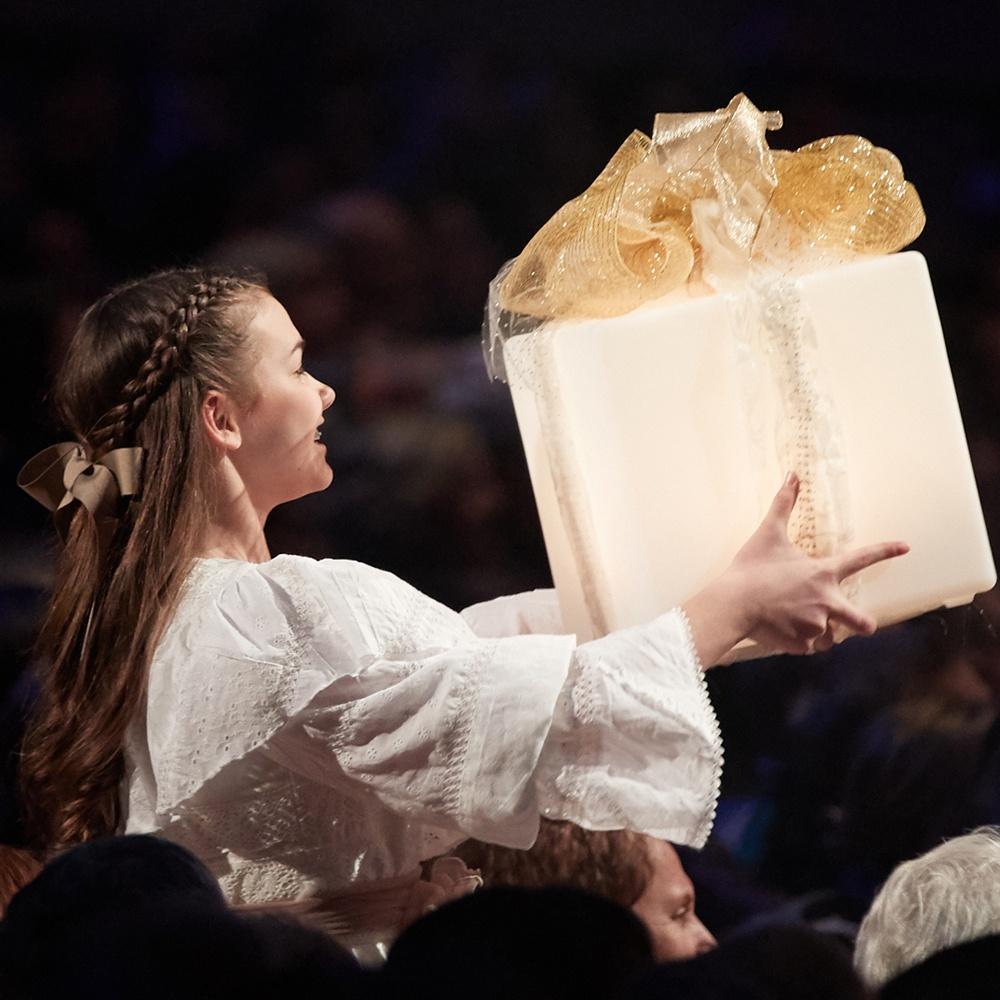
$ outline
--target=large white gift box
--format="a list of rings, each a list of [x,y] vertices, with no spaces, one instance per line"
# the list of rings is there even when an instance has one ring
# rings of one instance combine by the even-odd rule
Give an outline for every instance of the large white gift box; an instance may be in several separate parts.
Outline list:
[[[803,484],[790,528],[793,541],[815,556],[897,538],[910,543],[909,555],[868,568],[844,584],[850,598],[885,626],[935,608],[963,604],[995,584],[995,573],[927,267],[919,252],[894,253],[917,237],[925,221],[919,198],[894,155],[855,135],[822,139],[791,152],[771,150],[764,136],[782,120],[738,95],[725,110],[657,117],[652,138],[634,132],[587,191],[560,209],[492,285],[485,344],[490,372],[509,381],[565,624],[581,641],[650,619],[693,595],[722,571],[759,523],[787,471],[797,472]]]
[[[746,314],[738,295],[718,295],[651,305],[612,319],[551,323],[541,333],[511,338],[504,345],[507,372],[565,625],[582,641],[605,631],[641,623],[688,598],[721,572],[758,524],[785,474],[775,429],[786,419],[767,359],[748,357],[739,330]],[[814,376],[821,377],[834,424],[845,485],[840,516],[853,546],[901,538],[912,546],[908,556],[871,567],[856,577],[855,600],[884,626],[935,608],[963,604],[995,583],[994,567],[926,264],[917,252],[868,259],[800,277],[794,284],[813,331]],[[575,502],[579,524],[567,523]]]

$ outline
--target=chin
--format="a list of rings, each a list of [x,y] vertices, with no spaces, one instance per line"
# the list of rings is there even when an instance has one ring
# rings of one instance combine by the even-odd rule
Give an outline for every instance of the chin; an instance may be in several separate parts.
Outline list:
[[[334,478],[333,470],[326,464],[323,471],[317,478],[316,484],[307,492],[311,493],[320,492],[328,488],[331,484]]]
[[[307,496],[322,492],[330,486],[334,477],[332,471],[328,468],[326,474],[312,477],[308,483],[303,483],[295,490],[289,490],[287,494],[276,502],[275,506],[294,502]]]

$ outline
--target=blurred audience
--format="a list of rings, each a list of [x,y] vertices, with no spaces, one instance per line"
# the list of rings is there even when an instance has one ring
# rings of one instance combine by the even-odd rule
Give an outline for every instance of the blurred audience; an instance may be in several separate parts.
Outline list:
[[[906,660],[898,697],[864,722],[854,741],[838,747],[848,763],[842,788],[837,835],[837,863],[843,874],[841,884],[862,901],[869,898],[897,865],[974,826],[1000,818],[996,788],[983,786],[991,734],[1000,706],[997,645],[993,635],[963,636],[961,642],[952,641],[942,628],[925,628],[921,647]]]

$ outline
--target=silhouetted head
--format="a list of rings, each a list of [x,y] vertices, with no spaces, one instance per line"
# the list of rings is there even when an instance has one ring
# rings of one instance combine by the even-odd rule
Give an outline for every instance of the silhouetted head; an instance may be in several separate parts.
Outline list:
[[[649,934],[639,919],[629,910],[603,898],[572,888],[533,889],[507,887],[486,889],[443,906],[410,926],[394,944],[383,974],[388,989],[408,998],[467,999],[471,994],[482,1000],[517,997],[521,1000],[583,1000],[606,997],[634,973],[653,964]]]
[[[1000,965],[1000,935],[993,934],[941,951],[912,967],[887,983],[880,992],[881,1000],[950,1000],[955,997],[964,1000],[992,1000],[997,996]]]
[[[719,948],[689,961],[665,964],[645,975],[620,993],[622,1000],[779,1000],[865,1000],[868,994],[852,966],[849,950],[839,941],[802,926],[790,925],[771,927],[725,940]]]

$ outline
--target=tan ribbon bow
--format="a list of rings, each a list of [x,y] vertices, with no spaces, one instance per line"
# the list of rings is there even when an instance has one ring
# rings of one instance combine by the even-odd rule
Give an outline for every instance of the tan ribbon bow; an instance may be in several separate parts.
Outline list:
[[[71,519],[78,503],[89,511],[102,536],[119,515],[119,499],[138,494],[143,454],[143,449],[136,447],[117,448],[93,461],[84,445],[74,442],[64,442],[46,448],[28,461],[18,475],[17,484],[52,513],[60,536],[65,540]]]

